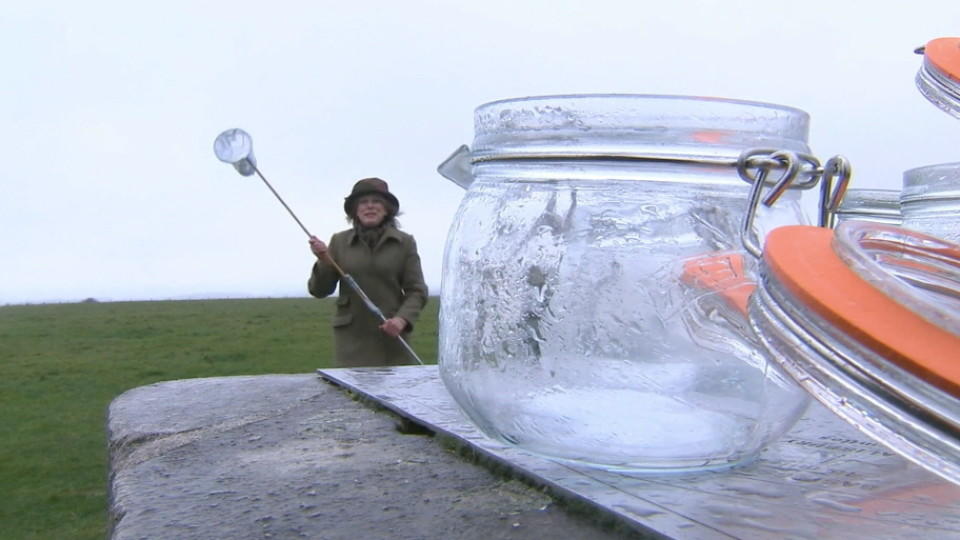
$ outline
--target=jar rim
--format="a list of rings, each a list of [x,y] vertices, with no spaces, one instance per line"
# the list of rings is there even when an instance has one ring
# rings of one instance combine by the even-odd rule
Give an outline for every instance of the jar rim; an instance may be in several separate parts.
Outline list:
[[[570,94],[549,94],[500,99],[487,102],[477,106],[476,110],[504,104],[543,101],[570,100],[586,101],[591,100],[614,100],[638,102],[643,101],[677,101],[715,103],[721,103],[779,110],[802,115],[809,114],[801,109],[785,105],[761,101],[719,97],[675,94],[644,94],[622,93],[572,93]]]
[[[688,158],[707,160],[736,160],[745,149],[768,148],[808,154],[809,115],[800,109],[776,104],[720,98],[657,94],[560,94],[503,99],[478,106],[474,112],[474,133],[472,156],[475,161],[510,159],[548,159],[552,157],[607,158],[655,157],[659,159]]]
[[[906,204],[935,199],[960,199],[960,162],[950,162],[917,167],[904,171],[902,183],[903,187],[901,198],[901,203]]]
[[[946,162],[915,167],[905,170],[903,174],[906,180],[907,175],[913,178],[928,172],[957,172],[960,178],[960,162]]]

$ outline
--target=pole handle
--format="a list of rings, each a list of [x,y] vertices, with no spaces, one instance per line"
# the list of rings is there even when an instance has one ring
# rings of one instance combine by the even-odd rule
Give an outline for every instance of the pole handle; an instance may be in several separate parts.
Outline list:
[[[330,255],[329,252],[324,252],[324,260],[330,264],[341,278],[345,278],[348,276]],[[359,289],[355,282],[351,286],[355,288],[355,289]],[[349,279],[352,280],[352,277]]]
[[[366,307],[378,317],[381,322],[385,322],[387,320],[382,312],[365,293],[356,282],[352,276],[344,273],[340,270],[342,278],[361,298]],[[404,339],[400,334],[397,338],[411,357],[421,365],[424,365],[423,361],[421,360],[412,348]],[[328,260],[332,263],[334,261],[327,255]]]

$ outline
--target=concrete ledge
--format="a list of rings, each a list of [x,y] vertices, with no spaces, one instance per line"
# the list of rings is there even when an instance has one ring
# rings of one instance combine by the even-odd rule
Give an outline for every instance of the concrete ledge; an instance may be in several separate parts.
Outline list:
[[[601,528],[582,515],[564,511],[544,494],[521,483],[498,476],[464,460],[429,436],[401,434],[391,413],[375,410],[312,374],[200,379],[166,382],[130,390],[115,399],[108,410],[111,539],[118,540],[147,538],[208,539],[286,538],[367,539],[479,538],[552,538],[585,539],[628,538],[632,533]]]

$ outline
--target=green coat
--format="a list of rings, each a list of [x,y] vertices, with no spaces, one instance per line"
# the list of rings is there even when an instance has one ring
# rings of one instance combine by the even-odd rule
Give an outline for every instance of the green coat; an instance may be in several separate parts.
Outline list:
[[[428,297],[428,289],[424,281],[420,259],[413,236],[388,226],[373,250],[361,240],[353,229],[335,233],[328,244],[329,254],[345,273],[349,274],[383,313],[386,318],[400,316],[409,323],[403,335],[407,339]],[[341,283],[333,323],[335,343],[335,362],[338,367],[356,367],[410,364],[415,362],[396,338],[389,337],[379,329],[381,320],[367,309],[359,295],[346,283]],[[335,269],[325,261],[317,259],[307,286],[311,295],[322,298],[333,293],[340,279]]]

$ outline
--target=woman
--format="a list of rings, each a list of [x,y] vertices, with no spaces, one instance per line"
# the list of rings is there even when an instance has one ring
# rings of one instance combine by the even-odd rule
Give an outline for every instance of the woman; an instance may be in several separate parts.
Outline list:
[[[352,277],[371,300],[380,308],[387,320],[383,322],[367,309],[359,295],[348,284],[341,284],[333,323],[335,343],[335,362],[338,367],[356,367],[409,364],[412,359],[396,337],[409,335],[427,299],[428,289],[424,282],[420,260],[413,236],[398,230],[395,218],[399,211],[399,201],[389,191],[387,182],[378,178],[367,178],[357,181],[344,203],[344,209],[352,228],[333,235],[328,245],[312,235],[309,241],[311,250],[317,258],[308,283],[308,290],[314,297],[323,298],[333,293],[341,278],[327,257],[332,258],[341,269]]]

